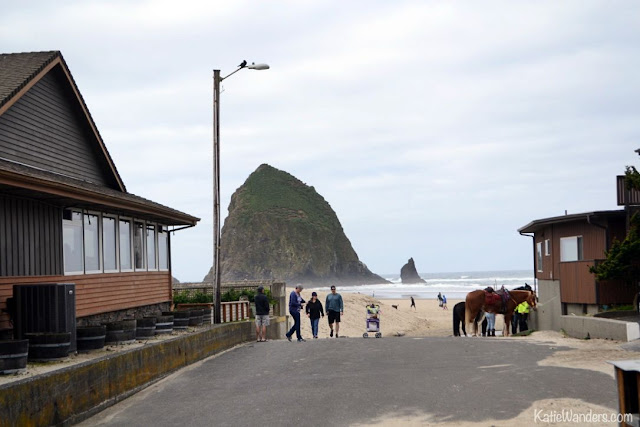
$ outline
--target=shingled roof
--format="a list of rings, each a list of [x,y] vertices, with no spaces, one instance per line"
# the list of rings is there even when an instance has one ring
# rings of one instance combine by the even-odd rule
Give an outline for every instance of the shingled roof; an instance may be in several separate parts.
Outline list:
[[[0,54],[0,108],[16,95],[21,89],[55,59],[62,56],[59,51],[49,51],[45,52],[16,53],[10,54]]]

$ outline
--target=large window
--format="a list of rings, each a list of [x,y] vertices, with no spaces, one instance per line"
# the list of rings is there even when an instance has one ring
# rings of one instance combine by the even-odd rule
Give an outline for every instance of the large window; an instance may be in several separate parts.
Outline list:
[[[116,223],[116,219],[112,217],[103,216],[103,254],[104,272],[117,271],[117,244]]]
[[[77,274],[128,271],[169,270],[169,238],[167,226],[142,220],[122,217],[112,214],[65,209],[63,213],[63,251],[64,273],[68,275]]]
[[[146,236],[147,262],[148,270],[156,270],[156,237],[155,226],[147,223]]]
[[[121,271],[128,271],[132,270],[132,254],[131,245],[132,239],[131,220],[121,219],[119,221],[119,240],[120,262],[120,267]]]
[[[134,249],[134,266],[136,270],[140,270],[145,268],[144,261],[144,223],[135,221],[134,226],[133,245]]]
[[[579,261],[583,259],[583,253],[582,236],[573,236],[571,237],[565,237],[560,239],[560,259],[562,262]]]
[[[158,226],[158,248],[159,270],[168,270],[168,234],[166,226]]]
[[[65,210],[63,217],[63,247],[64,269],[65,274],[84,273],[83,254],[83,232],[82,213],[77,211]]]

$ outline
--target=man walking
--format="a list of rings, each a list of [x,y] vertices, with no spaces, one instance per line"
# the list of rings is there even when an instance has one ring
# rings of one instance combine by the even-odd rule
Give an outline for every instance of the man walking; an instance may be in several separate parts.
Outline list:
[[[291,292],[289,299],[289,312],[294,320],[294,324],[291,328],[286,334],[286,338],[290,341],[292,341],[291,337],[295,331],[298,342],[305,342],[301,335],[300,326],[300,310],[304,301],[300,295],[300,293],[303,289],[303,285],[297,285],[295,290]]]
[[[344,306],[342,298],[340,294],[336,293],[336,287],[331,285],[331,293],[327,295],[325,303],[325,307],[327,314],[328,318],[328,322],[331,330],[330,333],[330,337],[333,337],[334,333],[334,322],[335,324],[335,335],[338,339],[339,330],[340,318],[344,310]]]
[[[257,342],[266,342],[266,330],[269,323],[269,303],[267,297],[264,293],[264,287],[260,285],[257,289],[258,293],[256,295],[254,300],[256,309],[255,320],[256,326],[256,330]]]

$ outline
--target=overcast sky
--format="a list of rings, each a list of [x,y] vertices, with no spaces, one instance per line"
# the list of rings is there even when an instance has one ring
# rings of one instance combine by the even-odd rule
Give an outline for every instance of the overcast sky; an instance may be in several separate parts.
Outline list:
[[[198,226],[172,236],[173,274],[182,281],[200,281],[212,263],[212,69],[221,69],[226,76],[243,60],[269,63],[270,71],[244,70],[223,83],[221,114],[222,205],[225,218],[231,195],[261,163],[268,163],[313,186],[331,204],[360,259],[378,274],[397,273],[410,256],[420,272],[533,269],[532,239],[518,235],[517,229],[535,219],[596,210],[616,209],[615,177],[628,165],[640,165],[635,149],[640,148],[640,2],[632,1],[274,1],[2,1],[0,44],[2,52],[61,50],[129,192],[202,218]]]

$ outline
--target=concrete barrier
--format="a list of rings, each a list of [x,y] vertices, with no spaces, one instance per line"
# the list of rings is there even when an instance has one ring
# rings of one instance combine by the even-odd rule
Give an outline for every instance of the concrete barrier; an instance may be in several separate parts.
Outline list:
[[[631,322],[602,318],[586,316],[563,315],[560,320],[561,328],[570,336],[583,339],[588,336],[592,338],[612,339],[622,341],[630,341],[640,339],[640,325],[636,322]]]
[[[0,426],[27,426],[70,425],[81,421],[137,392],[178,369],[244,342],[255,340],[255,324],[249,321],[210,326],[189,335],[180,336],[100,358],[0,386],[0,407],[2,411]],[[286,324],[285,317],[274,317],[267,332],[270,339],[282,338]]]

